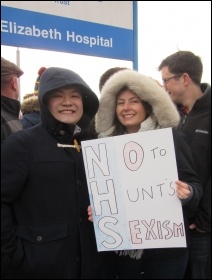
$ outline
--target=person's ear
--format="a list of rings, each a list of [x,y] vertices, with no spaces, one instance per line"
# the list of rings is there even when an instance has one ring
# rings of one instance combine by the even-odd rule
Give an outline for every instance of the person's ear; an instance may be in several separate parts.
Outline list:
[[[11,79],[10,83],[13,90],[17,91],[19,87],[18,80],[19,79],[15,76]]]
[[[190,76],[188,75],[190,74],[184,73],[182,76],[184,85],[187,86],[191,80]]]

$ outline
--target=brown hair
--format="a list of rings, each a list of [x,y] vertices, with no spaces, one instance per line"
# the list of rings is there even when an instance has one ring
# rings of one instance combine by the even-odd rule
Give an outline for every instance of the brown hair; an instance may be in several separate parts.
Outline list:
[[[108,69],[106,72],[104,72],[100,78],[99,83],[99,89],[101,92],[102,88],[108,79],[114,74],[119,71],[129,69],[125,67],[115,67],[113,68]]]
[[[169,56],[162,61],[158,68],[159,72],[163,67],[168,67],[170,72],[176,75],[180,75],[184,73],[187,73],[195,84],[200,85],[203,71],[203,65],[200,57],[189,51],[179,51]]]

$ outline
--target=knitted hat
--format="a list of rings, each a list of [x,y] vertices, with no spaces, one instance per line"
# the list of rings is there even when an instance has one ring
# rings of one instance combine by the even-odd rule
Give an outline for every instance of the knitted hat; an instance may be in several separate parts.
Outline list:
[[[38,95],[38,87],[40,80],[40,78],[43,73],[46,69],[45,67],[41,67],[38,72],[38,76],[39,75],[36,80],[34,90],[34,95]]]

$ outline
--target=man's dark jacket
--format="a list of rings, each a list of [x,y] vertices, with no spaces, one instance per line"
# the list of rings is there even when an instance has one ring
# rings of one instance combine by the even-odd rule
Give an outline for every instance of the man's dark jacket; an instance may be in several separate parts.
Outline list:
[[[203,196],[197,209],[189,213],[190,219],[190,223],[194,223],[201,229],[207,232],[211,232],[211,86],[207,84],[201,84],[201,89],[204,95],[196,101],[192,109],[187,116],[182,114],[181,124],[180,122],[179,128],[187,137],[192,153],[197,172],[199,176],[201,183],[203,187]]]
[[[1,205],[2,209],[1,226],[2,258],[4,277],[10,279],[101,279],[102,275],[101,253],[97,253],[93,224],[88,219],[87,208],[90,203],[89,199],[82,154],[74,148],[64,148],[58,147],[57,143],[73,145],[75,138],[79,143],[90,138],[85,128],[98,109],[98,98],[77,74],[73,72],[73,78],[70,80],[70,73],[58,68],[51,68],[47,69],[51,78],[46,77],[45,71],[41,77],[39,94],[42,122],[35,127],[20,131],[7,138],[2,145],[2,171],[1,194],[2,200]],[[76,85],[80,87],[83,97],[84,114],[80,122],[81,132],[74,134],[75,125],[70,125],[57,121],[47,110],[45,101],[46,96],[51,90],[70,85]],[[109,267],[104,269],[109,275],[113,272]]]
[[[17,100],[12,99],[1,95],[1,142],[5,139],[12,133],[13,133],[22,129],[22,125],[19,120],[20,106],[20,102]]]

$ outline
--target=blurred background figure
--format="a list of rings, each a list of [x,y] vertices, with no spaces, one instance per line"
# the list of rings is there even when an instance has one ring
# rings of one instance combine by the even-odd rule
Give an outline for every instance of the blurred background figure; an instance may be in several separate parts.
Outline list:
[[[33,93],[30,93],[25,95],[23,101],[21,105],[22,118],[20,120],[23,126],[23,129],[26,129],[32,127],[40,122],[40,108],[38,100],[38,96]]]
[[[34,89],[34,93],[30,93],[25,95],[21,104],[21,110],[22,116],[20,120],[23,126],[23,129],[26,129],[32,127],[36,125],[40,122],[40,107],[38,99],[38,87],[41,75],[45,70],[46,69],[45,67],[41,67],[38,72],[38,76],[36,80]]]
[[[24,72],[16,65],[8,60],[1,57],[1,142],[11,134],[22,129],[22,126],[19,120],[20,106],[19,96],[20,92],[19,82],[18,79],[22,76]]]

